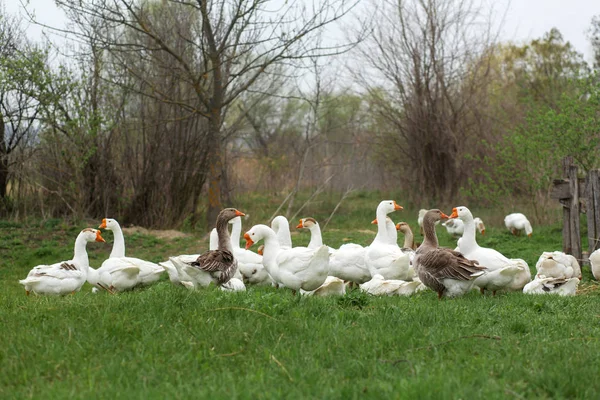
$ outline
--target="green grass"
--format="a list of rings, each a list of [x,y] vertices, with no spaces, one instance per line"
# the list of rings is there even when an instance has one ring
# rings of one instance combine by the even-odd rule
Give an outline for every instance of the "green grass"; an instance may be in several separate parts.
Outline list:
[[[583,294],[569,298],[512,293],[482,296],[474,292],[462,298],[438,301],[434,292],[424,292],[409,298],[375,298],[354,290],[341,298],[302,298],[284,290],[250,287],[246,293],[224,293],[214,288],[193,292],[171,285],[166,278],[150,288],[117,295],[91,294],[88,283],[77,295],[61,297],[26,296],[18,281],[35,265],[71,258],[74,237],[82,227],[98,225],[98,220],[71,227],[53,219],[50,223],[30,225],[0,222],[1,289],[0,294],[0,398],[344,398],[597,398],[600,390],[596,367],[600,362],[599,286],[591,282],[588,268],[584,272]],[[482,245],[494,247],[508,256],[523,258],[533,267],[541,251],[561,249],[560,226],[534,227],[534,237],[512,237],[502,226],[488,226],[485,237],[477,237]],[[377,198],[359,195],[344,204],[323,235],[327,243],[335,247],[348,240],[366,244],[374,237],[375,227],[370,225]],[[159,262],[169,255],[196,252],[207,248],[203,233],[196,233],[172,241],[139,234],[126,236],[127,254]],[[274,211],[279,202],[262,198],[248,198],[241,210],[251,213],[246,229]],[[109,244],[88,244],[91,264],[97,267],[110,252],[111,234],[104,235]],[[312,204],[304,215],[324,220],[337,200]],[[406,211],[391,215],[395,221],[403,219],[416,226],[416,212]],[[440,227],[437,232],[442,244],[454,247],[455,243]],[[293,234],[294,244],[308,244],[307,231]],[[263,215],[252,214],[251,201],[263,200]]]

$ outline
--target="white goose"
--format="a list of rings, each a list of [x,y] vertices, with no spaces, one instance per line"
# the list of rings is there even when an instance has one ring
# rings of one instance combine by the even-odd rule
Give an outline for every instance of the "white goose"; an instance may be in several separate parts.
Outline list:
[[[385,280],[382,275],[377,274],[369,281],[359,286],[361,290],[375,296],[380,296],[384,295],[391,296],[395,295],[404,296],[409,296],[415,293],[418,287],[422,285],[419,280],[410,281],[396,280]]]
[[[282,216],[277,216],[272,220],[271,225],[271,229],[276,233],[279,243],[281,249],[292,249],[292,243],[289,222],[286,217]]]
[[[532,228],[531,224],[523,213],[513,213],[506,216],[504,220],[506,228],[514,235],[520,234],[521,231],[525,231],[528,237],[532,237]]]
[[[577,277],[569,278],[557,278],[541,276],[536,276],[536,279],[527,284],[523,289],[523,293],[528,294],[557,294],[563,296],[574,296],[580,281]]]
[[[125,261],[138,267],[140,271],[138,275],[137,285],[148,285],[159,280],[161,275],[165,269],[159,265],[138,258],[128,257],[125,256],[125,243],[123,234],[119,223],[114,219],[104,218],[99,228],[111,230],[114,236],[114,242],[112,250],[108,259],[103,263],[101,268],[111,269],[112,268],[119,268],[122,264]]]
[[[582,276],[581,269],[579,264],[574,256],[558,251],[552,252],[543,252],[536,264],[537,276],[544,276],[548,278],[570,278],[574,277],[581,280]]]
[[[411,280],[414,276],[414,270],[410,265],[409,256],[403,253],[397,243],[392,243],[388,233],[386,218],[387,214],[397,210],[402,210],[401,206],[397,205],[395,201],[391,200],[387,200],[380,202],[377,208],[377,219],[378,231],[376,236],[372,243],[365,251],[365,263],[370,272],[372,277],[378,274],[388,279]],[[392,222],[393,230],[397,234]]]
[[[590,254],[589,259],[591,267],[591,270],[593,275],[596,280],[600,280],[600,249],[596,250]]]
[[[139,279],[140,268],[123,258],[113,258],[111,263],[104,262],[100,268],[96,270],[90,266],[88,272],[87,281],[97,289],[102,289],[112,293],[125,291],[133,289],[138,283]]]
[[[242,227],[241,218],[239,215],[228,222],[232,225],[231,237],[233,253],[238,262],[238,270],[242,277],[242,280],[252,284],[263,285],[269,285],[273,282],[263,265],[262,261],[263,257],[260,255],[251,251],[240,247],[240,240]]]
[[[264,266],[275,282],[296,291],[300,289],[311,291],[320,287],[325,281],[328,275],[329,267],[329,250],[327,246],[322,246],[317,249],[309,249],[305,247],[298,247],[289,249],[281,247],[277,236],[273,230],[267,226],[260,224],[252,227],[244,236],[247,248],[262,239],[264,240],[263,259]]]
[[[343,245],[338,249],[329,248],[330,257],[329,262],[329,274],[331,275],[324,284],[330,286],[333,291],[337,290],[337,294],[343,294],[334,279],[328,279],[335,277],[347,281],[358,283],[363,283],[371,279],[371,275],[364,263],[364,254],[365,248],[356,244],[349,243]],[[311,236],[310,242],[307,247],[310,249],[316,249],[323,246],[322,236],[319,224],[314,218],[307,217],[299,220],[299,223],[296,228],[300,229],[304,228],[309,229]],[[328,293],[325,288],[318,293]]]
[[[461,206],[453,209],[450,218],[458,218],[464,223],[464,233],[462,238],[458,242],[458,250],[468,259],[478,261],[479,265],[485,266],[487,270],[485,273],[475,279],[474,285],[479,287],[483,295],[486,288],[492,291],[494,295],[499,290],[508,288],[519,274],[530,274],[529,267],[512,261],[494,249],[479,246],[476,240],[475,234],[476,226],[471,212],[467,207]]]
[[[87,228],[81,231],[75,241],[73,260],[63,261],[50,265],[42,265],[34,267],[29,273],[27,278],[19,281],[24,287],[28,296],[32,292],[37,294],[52,295],[65,295],[71,293],[73,294],[81,289],[88,276],[89,260],[86,248],[86,243],[95,241],[100,242],[105,242],[98,230]]]
[[[346,287],[344,281],[334,276],[328,276],[323,284],[318,288],[312,291],[307,291],[300,289],[300,294],[307,296],[317,296],[321,297],[330,296],[341,296],[345,295]]]

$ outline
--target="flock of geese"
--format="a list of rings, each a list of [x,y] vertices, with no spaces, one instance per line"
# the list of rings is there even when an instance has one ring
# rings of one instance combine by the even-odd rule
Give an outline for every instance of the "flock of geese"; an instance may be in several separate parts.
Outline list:
[[[312,218],[302,218],[296,228],[309,230],[312,237],[307,247],[292,247],[289,221],[283,216],[275,217],[270,226],[259,224],[254,226],[243,235],[246,242],[245,248],[240,247],[242,212],[233,208],[224,209],[219,214],[210,239],[210,250],[202,254],[174,256],[157,264],[125,255],[125,239],[117,220],[104,218],[99,228],[113,231],[114,241],[110,257],[97,269],[90,267],[86,247],[87,242],[104,242],[100,230],[89,228],[83,229],[76,239],[73,259],[52,264],[35,266],[24,280],[19,280],[28,294],[63,295],[78,292],[87,280],[97,291],[120,292],[157,282],[165,270],[173,284],[194,290],[214,284],[227,291],[244,291],[247,285],[270,285],[307,295],[343,295],[349,285],[358,285],[360,289],[373,295],[410,295],[423,290],[434,290],[439,297],[457,297],[477,288],[483,295],[487,289],[494,295],[499,291],[521,291],[532,294],[574,295],[581,279],[581,268],[573,256],[558,251],[542,253],[536,265],[536,272],[533,281],[528,263],[521,259],[509,259],[496,250],[479,246],[476,240],[476,230],[485,235],[485,225],[465,207],[455,207],[450,216],[437,209],[419,211],[418,221],[424,236],[423,242],[417,249],[410,226],[404,222],[394,224],[388,215],[403,208],[392,200],[384,200],[378,206],[376,212],[377,235],[369,246],[347,243],[336,249],[324,245],[318,222]],[[529,236],[533,235],[531,225],[523,214],[517,213],[505,217],[505,225],[515,236],[523,231]],[[441,220],[450,234],[460,237],[455,250],[439,247],[435,227]],[[600,249],[590,256],[594,278],[600,279]],[[264,244],[255,253],[249,249],[261,240]],[[404,234],[404,246],[398,246],[398,231]]]

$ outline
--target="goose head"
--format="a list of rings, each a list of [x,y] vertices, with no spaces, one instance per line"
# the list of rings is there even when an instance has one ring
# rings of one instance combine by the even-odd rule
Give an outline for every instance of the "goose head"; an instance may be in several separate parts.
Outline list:
[[[313,218],[309,217],[308,218],[304,218],[299,220],[299,223],[296,228],[298,229],[305,228],[309,229],[316,225],[318,225],[317,221]]]
[[[403,207],[399,205],[393,200],[383,200],[385,201],[381,201],[377,208],[378,213],[380,210],[386,214],[388,214],[394,211],[401,210],[403,209]]]
[[[465,222],[468,222],[473,220],[473,218],[472,214],[468,208],[463,206],[461,206],[453,208],[452,213],[449,217],[450,218],[458,218]]]
[[[90,228],[84,228],[79,235],[80,236],[87,242],[105,242],[104,238],[101,236],[101,232],[99,230]]]
[[[450,218],[450,217],[438,209],[430,209],[432,210],[428,210],[424,217],[424,222],[426,221],[430,221],[434,223],[434,224],[442,220],[444,220]]]
[[[265,225],[260,224],[254,226],[244,234],[244,239],[246,240],[246,244],[245,249],[249,249],[252,245],[265,238],[269,233],[274,236],[275,234],[272,229]]]
[[[398,222],[400,223],[396,224],[396,230],[400,231],[404,233],[412,232],[409,225],[405,222]]]
[[[234,208],[226,208],[222,210],[221,211],[218,216],[217,219],[223,219],[229,221],[231,221],[233,218],[238,217],[244,216],[246,215],[242,212]]]
[[[474,220],[476,226],[479,232],[483,235],[485,235],[485,226],[481,218],[477,217]]]
[[[98,228],[101,229],[107,229],[112,231],[115,230],[119,229],[120,227],[119,223],[114,219],[108,218],[103,218],[102,222]]]
[[[257,253],[262,256],[264,251],[264,245],[260,245],[257,250]]]

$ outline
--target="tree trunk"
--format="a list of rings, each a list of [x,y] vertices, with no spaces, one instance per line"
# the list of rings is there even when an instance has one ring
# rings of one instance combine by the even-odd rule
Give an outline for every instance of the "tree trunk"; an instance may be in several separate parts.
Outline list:
[[[223,159],[220,136],[220,109],[218,113],[214,111],[212,117],[209,121],[209,133],[211,138],[210,143],[210,155],[208,183],[208,198],[207,221],[207,227],[210,232],[215,226],[217,216],[222,209],[221,196],[221,190],[223,167]]]
[[[0,200],[4,205],[4,200],[6,196],[7,191],[8,177],[8,149],[6,144],[5,131],[5,125],[2,113],[0,113]]]

